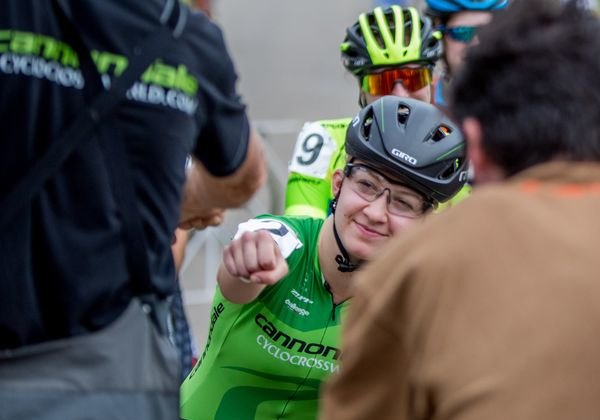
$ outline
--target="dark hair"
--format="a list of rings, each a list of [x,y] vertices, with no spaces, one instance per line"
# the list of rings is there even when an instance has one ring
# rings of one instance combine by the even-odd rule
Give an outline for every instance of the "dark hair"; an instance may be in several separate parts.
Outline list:
[[[516,0],[506,10],[498,12],[491,23],[479,32],[479,44],[468,50],[463,66],[454,79],[450,97],[451,113],[461,122],[467,117],[475,117],[482,125],[484,150],[509,176],[536,164],[556,159],[575,161],[600,161],[600,20],[579,1],[527,0]]]

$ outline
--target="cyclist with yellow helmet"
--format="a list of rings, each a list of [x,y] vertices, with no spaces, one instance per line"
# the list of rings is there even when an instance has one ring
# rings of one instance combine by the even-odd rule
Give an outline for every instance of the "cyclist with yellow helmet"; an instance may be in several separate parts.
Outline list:
[[[356,76],[359,86],[359,103],[362,108],[383,95],[394,95],[432,102],[432,72],[436,62],[442,55],[441,34],[434,30],[431,20],[412,7],[392,6],[386,9],[379,7],[368,13],[362,13],[354,24],[347,28],[346,36],[341,45],[342,62],[347,70]],[[331,187],[332,174],[345,165],[344,138],[351,118],[306,122],[298,137],[293,156],[290,162],[285,204],[285,215],[304,215],[324,219],[328,213],[329,204],[333,198]]]

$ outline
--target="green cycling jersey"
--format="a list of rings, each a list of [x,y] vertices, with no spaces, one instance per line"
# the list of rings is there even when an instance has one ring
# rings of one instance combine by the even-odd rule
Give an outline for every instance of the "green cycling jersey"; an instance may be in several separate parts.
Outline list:
[[[267,229],[281,248],[290,249],[289,254],[282,251],[289,266],[289,274],[272,286],[266,287],[254,302],[242,305],[229,302],[217,288],[212,305],[208,339],[202,356],[181,387],[181,419],[199,420],[309,419],[316,419],[319,389],[324,379],[339,369],[340,349],[340,326],[346,307],[346,302],[335,306],[322,275],[317,253],[317,241],[323,221],[319,219],[265,215],[242,224],[239,231]]]

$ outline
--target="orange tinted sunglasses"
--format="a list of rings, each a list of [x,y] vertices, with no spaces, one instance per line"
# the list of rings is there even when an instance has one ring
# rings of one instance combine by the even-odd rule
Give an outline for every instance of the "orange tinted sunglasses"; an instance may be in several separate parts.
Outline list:
[[[404,67],[405,68],[387,69],[374,73],[370,73],[363,76],[362,81],[362,89],[369,94],[379,96],[391,94],[396,83],[401,83],[406,90],[410,92],[414,92],[421,89],[426,86],[431,84],[432,80],[432,70],[428,67],[418,67],[414,68]]]

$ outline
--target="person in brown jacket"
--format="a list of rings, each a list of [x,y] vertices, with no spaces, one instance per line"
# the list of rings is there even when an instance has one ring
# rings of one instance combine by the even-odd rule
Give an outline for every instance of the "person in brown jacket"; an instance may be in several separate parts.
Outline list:
[[[477,186],[471,197],[450,210],[434,216],[388,244],[375,260],[360,273],[343,335],[341,372],[325,388],[320,419],[469,420],[529,420],[600,419],[600,20],[574,1],[517,0],[480,32],[480,43],[468,52],[462,73],[456,76],[451,110],[464,129]]]

